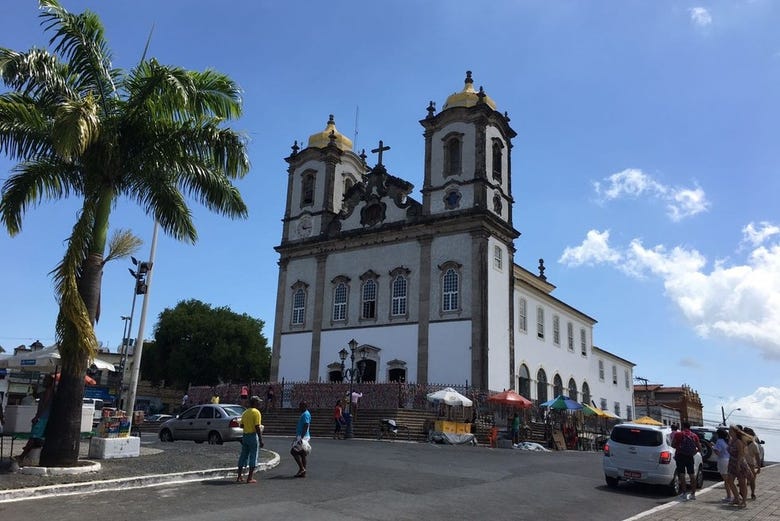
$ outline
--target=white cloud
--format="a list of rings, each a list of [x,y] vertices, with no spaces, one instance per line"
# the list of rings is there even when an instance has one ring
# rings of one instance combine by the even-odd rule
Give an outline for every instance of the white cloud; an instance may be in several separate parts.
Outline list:
[[[614,174],[604,179],[605,183],[595,182],[594,187],[601,203],[622,198],[635,198],[644,197],[661,200],[667,202],[667,214],[672,221],[677,222],[685,218],[707,211],[710,205],[703,190],[699,187],[687,188],[672,187],[662,184],[643,172],[639,169],[630,168]]]
[[[608,246],[609,235],[609,231],[599,232],[595,230],[590,230],[585,239],[580,246],[574,247],[567,247],[558,261],[569,266],[592,265],[602,263],[615,263],[620,261],[620,254]]]
[[[709,270],[706,257],[696,250],[677,247],[669,249],[661,244],[648,249],[636,238],[623,250],[610,246],[608,233],[591,230],[580,246],[565,249],[559,261],[569,266],[610,264],[629,275],[637,277],[654,276],[663,282],[665,294],[680,310],[687,321],[698,335],[744,342],[760,350],[766,358],[780,359],[780,243],[756,246],[741,264],[728,265],[725,261],[715,262]],[[772,224],[766,223],[760,230],[772,229]],[[766,241],[772,234],[761,239]]]
[[[700,27],[704,27],[708,26],[712,23],[712,19],[711,15],[707,9],[703,7],[694,7],[689,9],[690,17],[692,22],[696,25]]]
[[[743,242],[749,243],[754,247],[764,243],[769,238],[780,233],[780,226],[774,225],[765,221],[761,221],[757,226],[752,222],[747,225],[742,229],[743,235]]]

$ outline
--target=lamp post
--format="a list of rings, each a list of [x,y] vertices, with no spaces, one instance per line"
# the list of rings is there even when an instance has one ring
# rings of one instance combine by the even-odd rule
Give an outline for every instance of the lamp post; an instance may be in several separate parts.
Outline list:
[[[341,365],[342,375],[346,375],[349,379],[349,389],[347,403],[348,421],[346,427],[345,438],[353,438],[352,415],[352,401],[353,385],[356,378],[359,380],[359,370],[356,374],[355,363],[355,353],[358,343],[354,338],[348,342],[349,351],[343,347],[339,352],[339,357],[341,361]],[[350,368],[345,369],[345,362],[348,355],[350,359]],[[365,358],[365,349],[360,349],[361,360]]]
[[[723,406],[721,406],[722,417],[723,421],[722,423],[725,427],[727,425],[727,421],[732,414],[736,411],[741,411],[741,408],[738,408],[732,409],[726,416]]]
[[[127,268],[134,280],[133,295],[130,315],[121,317],[125,322],[125,326],[122,341],[122,355],[120,361],[120,399],[118,405],[121,410],[125,408],[127,388],[125,384],[125,371],[127,367],[130,346],[132,343],[130,336],[132,330],[134,314],[137,296],[146,294],[148,285],[148,275],[152,265],[151,262],[138,261],[136,258],[131,256],[131,261],[136,269]]]

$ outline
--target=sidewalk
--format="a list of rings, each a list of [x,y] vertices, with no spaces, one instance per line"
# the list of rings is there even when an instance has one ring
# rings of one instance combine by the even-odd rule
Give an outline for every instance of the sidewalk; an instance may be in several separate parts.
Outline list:
[[[780,521],[780,463],[763,468],[758,476],[756,487],[756,500],[747,499],[747,507],[741,509],[721,503],[721,499],[725,497],[725,490],[722,482],[698,492],[696,501],[682,501],[675,499],[660,506],[632,517],[623,521],[632,521],[642,519],[664,519],[664,521],[700,521],[745,520]]]
[[[96,460],[100,465],[100,471],[77,474],[55,475],[40,475],[12,472],[10,460],[6,459],[0,462],[0,502],[58,495],[131,488],[137,488],[159,484],[234,477],[240,448],[239,443],[226,443],[222,445],[197,444],[189,442],[175,442],[152,447],[142,443],[139,457],[115,459]],[[271,451],[261,450],[258,471],[267,470],[279,465],[279,455]],[[87,459],[89,442],[81,442],[80,459]]]

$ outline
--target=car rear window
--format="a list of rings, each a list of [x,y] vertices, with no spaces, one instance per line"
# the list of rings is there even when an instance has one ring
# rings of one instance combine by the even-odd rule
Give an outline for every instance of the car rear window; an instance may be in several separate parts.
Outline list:
[[[616,426],[612,431],[610,438],[613,441],[624,444],[639,446],[644,446],[653,447],[662,445],[663,436],[660,431],[654,430]]]
[[[244,413],[245,408],[241,406],[230,406],[226,407],[223,407],[223,408],[228,416],[240,416]]]

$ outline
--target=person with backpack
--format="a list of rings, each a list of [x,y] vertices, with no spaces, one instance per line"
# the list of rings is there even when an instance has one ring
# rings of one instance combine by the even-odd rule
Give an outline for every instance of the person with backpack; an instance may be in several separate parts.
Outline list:
[[[681,430],[673,433],[672,442],[672,446],[675,450],[676,471],[680,485],[681,490],[680,499],[685,500],[695,500],[696,484],[696,471],[694,463],[694,457],[696,453],[701,451],[701,445],[698,436],[690,430],[690,424],[687,420],[681,423]],[[690,479],[690,494],[686,494],[686,482],[685,477],[686,471]]]

